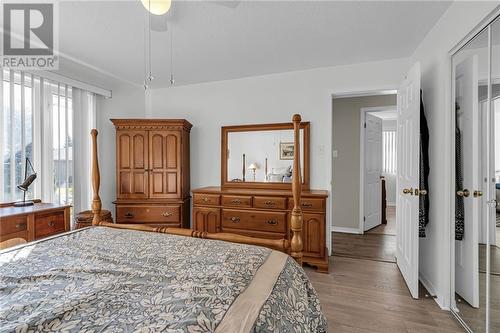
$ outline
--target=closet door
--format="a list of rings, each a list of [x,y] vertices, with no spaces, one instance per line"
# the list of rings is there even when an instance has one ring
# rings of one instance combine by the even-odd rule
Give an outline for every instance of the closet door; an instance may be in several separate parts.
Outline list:
[[[121,130],[116,133],[117,146],[117,185],[118,189],[117,197],[125,199],[143,199],[148,197],[148,178],[147,174],[148,164],[148,131]]]
[[[181,135],[180,131],[160,130],[149,131],[149,160],[150,164],[149,175],[149,198],[181,198]]]

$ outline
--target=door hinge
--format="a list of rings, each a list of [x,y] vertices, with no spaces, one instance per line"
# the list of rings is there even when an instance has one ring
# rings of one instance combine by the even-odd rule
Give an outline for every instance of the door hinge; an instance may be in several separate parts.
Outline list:
[[[364,215],[363,219],[364,223],[366,221],[366,217]]]
[[[366,121],[364,124],[364,128],[368,127],[367,126]]]

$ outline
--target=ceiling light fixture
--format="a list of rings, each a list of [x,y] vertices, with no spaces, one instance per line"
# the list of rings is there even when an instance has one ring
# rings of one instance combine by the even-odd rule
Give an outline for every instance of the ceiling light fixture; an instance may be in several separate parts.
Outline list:
[[[166,14],[169,10],[171,6],[171,0],[141,0],[141,2],[145,9],[149,11],[151,14],[158,15],[162,15]]]

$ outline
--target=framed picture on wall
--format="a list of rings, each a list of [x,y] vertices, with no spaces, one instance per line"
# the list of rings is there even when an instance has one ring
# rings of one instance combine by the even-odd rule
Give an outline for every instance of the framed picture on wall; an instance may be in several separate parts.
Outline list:
[[[294,156],[294,143],[292,142],[280,142],[280,152],[279,157],[280,155],[280,160],[293,160]]]

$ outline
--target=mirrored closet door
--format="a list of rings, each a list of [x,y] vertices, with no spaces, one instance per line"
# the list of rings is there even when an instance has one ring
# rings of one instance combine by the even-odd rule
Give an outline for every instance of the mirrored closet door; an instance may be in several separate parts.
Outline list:
[[[454,257],[451,281],[453,296],[451,309],[462,323],[472,332],[500,332],[500,232],[500,209],[496,205],[500,190],[500,20],[496,19],[452,56],[453,93],[455,132],[455,164],[454,237],[452,246]]]

